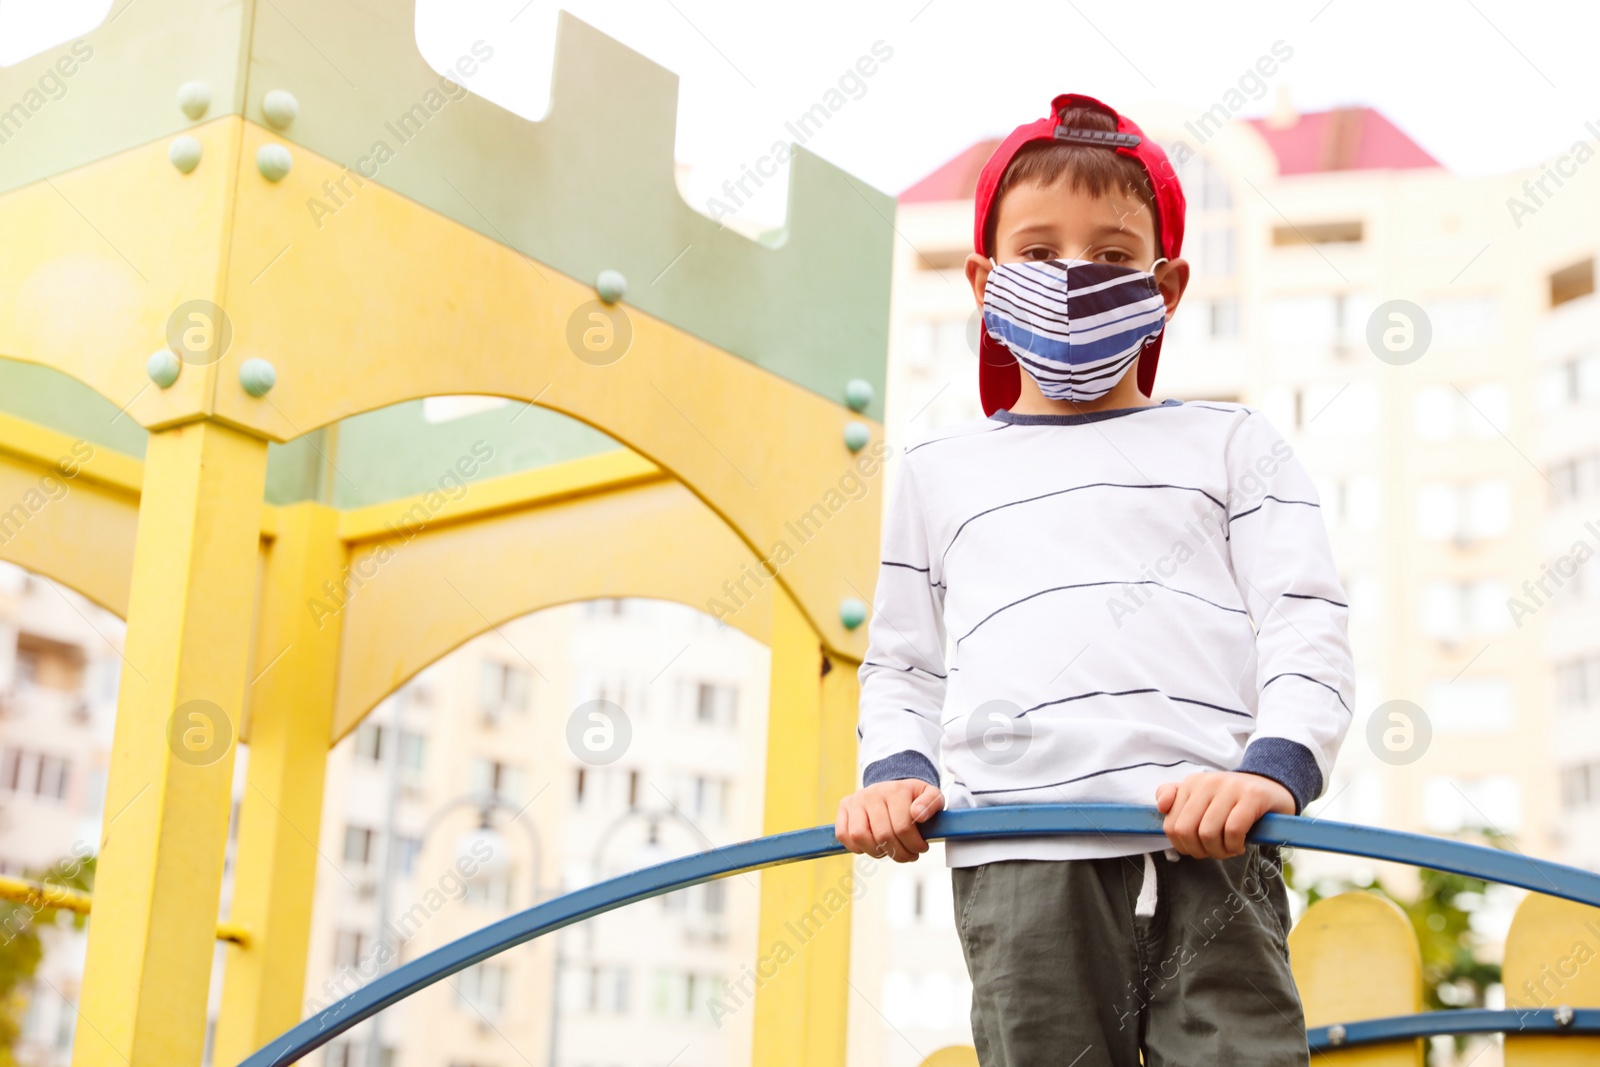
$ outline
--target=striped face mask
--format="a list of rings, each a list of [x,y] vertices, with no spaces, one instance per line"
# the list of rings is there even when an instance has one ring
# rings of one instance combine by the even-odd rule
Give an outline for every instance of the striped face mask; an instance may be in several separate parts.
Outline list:
[[[1045,397],[1056,400],[1092,401],[1105,395],[1132,367],[1147,340],[1159,335],[1165,324],[1165,305],[1152,273],[1124,266],[1077,260],[1048,260],[995,265],[987,279],[982,310],[986,333],[1013,353],[1022,368],[1033,376]]]

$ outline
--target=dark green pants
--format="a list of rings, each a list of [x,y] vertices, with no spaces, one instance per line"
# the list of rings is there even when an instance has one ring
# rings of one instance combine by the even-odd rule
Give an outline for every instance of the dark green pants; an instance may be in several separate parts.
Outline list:
[[[1244,855],[1227,860],[1153,857],[1157,894],[1153,916],[1135,914],[1146,869],[1143,856],[1079,861],[1007,861],[953,870],[956,921],[973,986],[972,1027],[981,1067],[1239,1067],[1292,1067],[1309,1063],[1303,1016],[1289,966],[1286,939],[1290,916],[1276,851],[1251,845]]]

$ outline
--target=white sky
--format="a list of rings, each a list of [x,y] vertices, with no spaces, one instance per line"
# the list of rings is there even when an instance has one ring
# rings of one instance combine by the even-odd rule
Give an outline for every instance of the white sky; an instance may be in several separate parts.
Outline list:
[[[1137,118],[1140,101],[1160,100],[1199,112],[1210,107],[1280,38],[1295,52],[1246,115],[1269,112],[1279,85],[1302,111],[1355,103],[1375,106],[1451,169],[1462,174],[1498,173],[1550,158],[1600,127],[1600,67],[1591,54],[1600,29],[1600,3],[1572,0],[1534,5],[1506,0],[1046,0],[816,0],[784,4],[726,0],[418,0],[419,44],[431,63],[443,69],[481,37],[497,50],[471,88],[520,114],[538,118],[548,107],[556,9],[561,6],[681,75],[677,157],[693,168],[691,199],[703,200],[782,138],[786,121],[807,110],[880,39],[894,54],[807,147],[886,191],[897,192],[974,141],[1041,115],[1055,92],[1078,91],[1101,97]],[[0,0],[0,64],[10,63],[81,31],[127,0]],[[781,221],[785,183],[779,178],[745,212],[767,222]],[[316,41],[334,59],[359,41]],[[316,25],[299,28],[316,40]]]

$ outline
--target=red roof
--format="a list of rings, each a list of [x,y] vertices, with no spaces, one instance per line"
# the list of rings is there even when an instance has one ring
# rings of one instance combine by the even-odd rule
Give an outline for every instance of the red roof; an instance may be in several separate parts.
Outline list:
[[[1366,106],[1300,114],[1287,126],[1273,126],[1268,119],[1246,119],[1263,138],[1276,156],[1281,176],[1347,170],[1406,169],[1442,166],[1437,160],[1379,112]],[[899,194],[901,203],[971,200],[981,168],[1001,141],[997,138],[977,142]]]
[[[1269,119],[1247,120],[1267,142],[1277,159],[1281,176],[1347,170],[1401,169],[1440,167],[1439,162],[1379,112],[1369,107],[1351,107],[1300,115],[1289,125],[1275,128]]]
[[[1001,139],[995,138],[975,143],[928,175],[903,191],[899,197],[899,202],[931,202],[972,199],[980,172],[990,156],[1001,143]]]

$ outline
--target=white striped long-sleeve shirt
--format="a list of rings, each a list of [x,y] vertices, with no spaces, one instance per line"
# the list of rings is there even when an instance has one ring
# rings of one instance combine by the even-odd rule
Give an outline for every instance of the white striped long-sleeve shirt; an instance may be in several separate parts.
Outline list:
[[[1246,770],[1279,781],[1293,794],[1298,810],[1322,793],[1352,714],[1353,670],[1346,630],[1347,608],[1312,483],[1286,443],[1261,414],[1234,404],[1168,401],[1159,406],[1079,415],[1015,415],[1008,412],[945,430],[905,449],[885,522],[882,559],[861,682],[859,735],[863,782],[913,777],[941,784],[951,808],[1057,801],[1153,804],[1157,786],[1205,770]],[[1009,859],[1065,859],[1126,855],[1150,850],[1148,839],[1100,837],[951,842],[945,851],[953,867]]]

